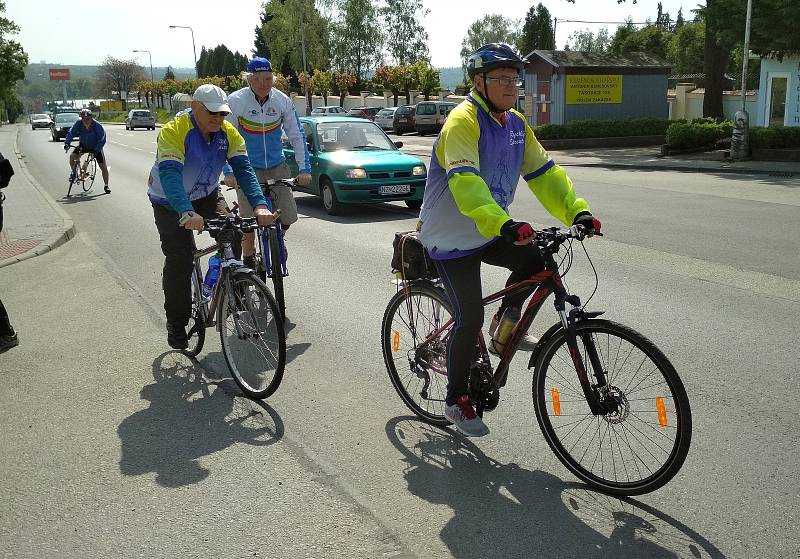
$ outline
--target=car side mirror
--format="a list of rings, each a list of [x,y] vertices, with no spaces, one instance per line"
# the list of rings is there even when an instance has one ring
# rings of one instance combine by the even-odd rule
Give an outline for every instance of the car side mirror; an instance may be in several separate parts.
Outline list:
[[[402,141],[394,141],[393,143],[398,149],[403,147],[403,145],[404,145]]]

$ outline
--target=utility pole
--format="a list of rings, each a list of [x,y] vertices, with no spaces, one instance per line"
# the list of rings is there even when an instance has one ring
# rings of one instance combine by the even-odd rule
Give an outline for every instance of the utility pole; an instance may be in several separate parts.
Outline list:
[[[312,103],[311,99],[310,82],[310,77],[307,66],[306,55],[306,49],[304,27],[304,18],[305,4],[304,0],[300,0],[301,5],[300,8],[300,22],[301,42],[303,65],[303,70],[307,77],[306,92],[307,105],[306,110],[306,116],[310,115],[312,109],[311,107]]]
[[[171,29],[178,28],[182,28],[189,29],[191,33],[193,48],[194,61],[196,78],[200,76],[198,76],[197,60],[195,42],[192,28],[188,26],[174,25],[170,25],[169,28]]]
[[[746,92],[747,70],[749,58],[749,49],[751,25],[752,0],[748,0],[747,7],[745,34],[743,49],[742,76],[741,81],[741,110],[735,114],[731,146],[731,158],[736,159],[743,159],[747,157],[749,153],[749,117],[746,107]]]

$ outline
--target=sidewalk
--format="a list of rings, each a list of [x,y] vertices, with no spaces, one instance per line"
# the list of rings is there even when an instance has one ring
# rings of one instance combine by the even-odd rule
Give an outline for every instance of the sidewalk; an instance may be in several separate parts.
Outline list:
[[[0,236],[0,268],[40,255],[62,244],[74,236],[75,232],[73,221],[66,213],[32,178],[25,165],[25,157],[19,153],[16,140],[20,128],[16,125],[0,126],[0,150],[6,158],[10,160],[15,172],[8,187],[2,192],[7,196],[3,205],[4,217],[4,228]]]

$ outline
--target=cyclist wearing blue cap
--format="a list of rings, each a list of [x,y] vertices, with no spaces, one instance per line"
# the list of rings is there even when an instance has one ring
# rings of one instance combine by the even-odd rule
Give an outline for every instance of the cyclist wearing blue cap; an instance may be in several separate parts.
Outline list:
[[[450,113],[434,145],[420,218],[420,238],[434,260],[453,308],[454,326],[447,348],[448,382],[445,415],[458,429],[469,436],[483,436],[489,429],[476,414],[468,393],[469,368],[475,349],[475,340],[484,322],[480,269],[482,262],[512,270],[506,285],[520,282],[544,268],[544,259],[536,246],[529,243],[535,233],[530,223],[514,221],[508,214],[520,176],[547,211],[565,224],[579,223],[599,233],[601,223],[591,215],[588,203],[577,196],[565,171],[551,160],[534,135],[524,116],[515,110],[520,85],[520,74],[526,63],[508,44],[492,43],[480,47],[469,57],[467,69],[474,86],[468,97]],[[502,344],[495,338],[499,320],[507,308],[518,310],[530,293],[507,295],[492,321],[489,332],[493,337],[490,347],[497,353]],[[520,343],[520,349],[533,349],[537,339],[529,337]]]
[[[282,129],[291,143],[300,172],[296,180],[297,186],[308,186],[311,181],[311,167],[305,139],[293,101],[286,94],[272,87],[274,78],[270,61],[261,57],[255,57],[247,64],[247,76],[248,86],[234,92],[228,98],[231,113],[225,118],[234,125],[245,139],[249,159],[260,183],[264,184],[269,179],[285,179],[291,177],[291,171],[284,158],[281,134]],[[276,208],[281,210],[281,222],[285,229],[297,220],[297,208],[290,188],[284,185],[274,185],[270,189]],[[253,232],[243,236],[242,253],[246,265],[254,267],[255,237]],[[242,191],[237,189],[237,194],[241,215],[250,216],[250,206]],[[237,187],[237,182],[230,168],[226,167],[224,183],[230,187]]]

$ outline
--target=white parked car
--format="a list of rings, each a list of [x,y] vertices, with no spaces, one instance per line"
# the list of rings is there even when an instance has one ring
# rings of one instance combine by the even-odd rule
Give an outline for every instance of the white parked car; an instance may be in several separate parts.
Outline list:
[[[397,107],[390,107],[381,109],[375,116],[374,122],[384,130],[387,131],[392,131],[394,128],[394,117]]]
[[[341,107],[337,106],[325,106],[321,107],[317,107],[312,109],[310,116],[346,116],[347,111]]]

